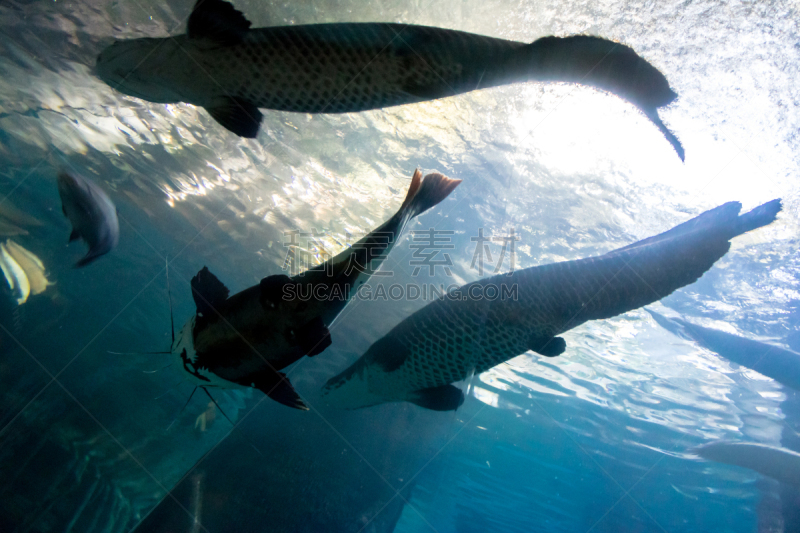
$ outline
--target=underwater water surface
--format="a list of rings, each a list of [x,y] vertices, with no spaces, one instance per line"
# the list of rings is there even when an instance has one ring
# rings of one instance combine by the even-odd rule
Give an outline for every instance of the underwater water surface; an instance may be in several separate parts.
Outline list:
[[[680,97],[660,114],[687,150],[684,163],[639,109],[615,96],[573,84],[520,83],[417,104],[337,115],[268,111],[256,139],[238,138],[192,104],[154,104],[113,90],[94,75],[95,58],[114,40],[182,34],[194,2],[181,0],[53,1],[5,0],[0,12],[0,234],[40,258],[46,280],[22,302],[1,278],[0,286],[0,531],[61,531],[624,532],[800,532],[796,492],[750,470],[700,459],[691,449],[718,439],[800,448],[800,393],[785,384],[731,361],[718,346],[667,329],[643,308],[567,331],[567,352],[553,359],[528,352],[457,384],[467,396],[457,411],[433,412],[404,401],[345,411],[328,402],[319,389],[429,299],[383,296],[377,287],[461,285],[500,272],[601,254],[661,232],[727,201],[741,201],[745,211],[779,197],[784,207],[775,223],[735,239],[729,252],[696,282],[648,307],[658,313],[783,350],[800,351],[799,216],[800,55],[797,5],[792,2],[587,2],[469,0],[234,2],[255,27],[334,22],[392,22],[440,27],[525,42],[549,35],[591,34],[625,43],[660,70]],[[189,281],[205,265],[235,293],[293,268],[314,266],[396,213],[416,168],[464,180],[449,198],[408,224],[411,231],[436,230],[446,237],[447,267],[416,271],[415,237],[406,232],[372,281],[372,297],[352,300],[330,328],[332,347],[285,370],[310,411],[291,410],[256,391],[211,391],[218,406],[193,386],[166,354],[133,354],[170,349],[170,304],[177,329],[196,312]],[[73,268],[86,246],[72,242],[55,182],[59,170],[90,176],[118,206],[120,244],[108,254],[82,269]],[[491,240],[482,272],[475,261],[477,237],[513,234],[516,253]],[[288,248],[293,230],[313,236]]]

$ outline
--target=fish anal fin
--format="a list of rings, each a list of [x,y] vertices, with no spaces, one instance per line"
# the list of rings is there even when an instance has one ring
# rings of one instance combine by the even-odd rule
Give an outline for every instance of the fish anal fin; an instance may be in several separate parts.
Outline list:
[[[234,44],[242,41],[251,24],[240,11],[236,10],[231,3],[221,0],[198,0],[188,20],[187,33],[189,38],[207,38],[225,44]]]
[[[227,299],[230,291],[221,281],[204,266],[191,280],[192,295],[197,308],[197,313],[206,317],[210,316],[214,309]]]
[[[454,385],[450,384],[441,386],[422,389],[412,392],[407,400],[414,404],[427,409],[437,411],[455,411],[464,401],[464,393]]]
[[[307,356],[311,357],[319,354],[332,344],[330,332],[324,323],[321,317],[317,317],[300,328],[297,333],[299,340],[299,346]]]
[[[80,238],[81,236],[77,229],[73,229],[69,237],[68,243],[69,242],[70,243]]]
[[[305,403],[295,390],[284,373],[280,372],[269,371],[268,373],[264,373],[261,378],[253,383],[255,387],[263,392],[272,399],[286,406],[301,410],[309,410]]]
[[[528,348],[533,351],[541,355],[548,357],[555,357],[562,354],[566,349],[566,341],[560,337],[532,336],[529,340]]]
[[[256,138],[258,133],[263,116],[257,106],[245,99],[223,96],[215,99],[212,105],[205,107],[206,111],[221,125],[230,131],[241,137],[248,138]]]
[[[294,283],[288,276],[281,274],[264,277],[260,282],[260,301],[262,306],[275,307],[284,299],[284,287],[288,284]]]

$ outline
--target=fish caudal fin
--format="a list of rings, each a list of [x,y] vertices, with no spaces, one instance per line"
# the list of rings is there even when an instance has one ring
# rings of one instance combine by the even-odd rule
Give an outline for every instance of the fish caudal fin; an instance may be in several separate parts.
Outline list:
[[[760,206],[738,217],[736,223],[732,228],[734,232],[733,237],[740,235],[767,225],[776,220],[778,214],[782,208],[781,199],[775,199]]]
[[[571,82],[590,86],[610,92],[632,103],[642,110],[662,132],[683,160],[684,151],[676,136],[666,128],[658,116],[657,109],[669,105],[677,98],[677,94],[671,89],[665,76],[651,64],[642,58],[631,48],[620,43],[593,36],[576,35],[567,37],[544,37],[518,50],[509,69],[511,76],[526,73],[528,79],[542,81]]]
[[[462,180],[452,179],[438,173],[430,173],[423,178],[418,168],[414,173],[407,195],[397,214],[401,219],[400,231],[408,221],[438,204],[442,201],[460,184]]]
[[[410,402],[427,409],[437,411],[455,411],[464,401],[464,393],[454,385],[450,384],[441,386],[422,389],[412,392],[407,399]]]

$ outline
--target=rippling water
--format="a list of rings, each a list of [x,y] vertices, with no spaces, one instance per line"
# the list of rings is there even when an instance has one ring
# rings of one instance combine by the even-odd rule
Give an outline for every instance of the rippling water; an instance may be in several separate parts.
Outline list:
[[[236,6],[257,26],[342,21],[381,21],[426,24],[528,42],[547,34],[589,33],[623,41],[665,73],[680,98],[661,115],[687,148],[684,165],[645,116],[621,99],[573,85],[523,84],[392,109],[331,116],[267,112],[257,140],[237,139],[192,105],[156,105],[114,92],[92,74],[95,57],[113,39],[182,33],[192,1],[7,1],[0,5],[0,211],[0,221],[8,221],[12,207],[44,223],[20,225],[27,233],[10,237],[41,258],[54,285],[22,305],[0,293],[0,387],[0,531],[130,531],[146,518],[141,530],[193,530],[224,531],[479,531],[738,532],[781,531],[777,484],[749,471],[697,460],[687,450],[718,437],[777,445],[800,413],[787,410],[793,391],[662,329],[643,309],[567,332],[568,353],[553,360],[525,354],[470,380],[470,397],[456,413],[426,413],[411,405],[387,405],[344,414],[323,404],[318,387],[424,302],[355,301],[332,326],[333,346],[320,357],[299,362],[291,380],[315,408],[311,413],[292,412],[255,394],[227,393],[217,396],[224,413],[240,422],[235,431],[218,412],[204,432],[194,426],[209,400],[198,395],[180,412],[192,389],[160,357],[107,352],[165,350],[171,341],[164,264],[169,259],[175,321],[180,325],[194,312],[188,281],[205,264],[235,292],[282,270],[286,230],[319,231],[324,250],[339,251],[350,235],[373,228],[397,210],[416,166],[465,180],[448,201],[420,218],[413,229],[454,230],[453,275],[458,284],[481,278],[472,266],[475,234],[517,232],[516,268],[598,254],[655,234],[725,201],[740,200],[747,209],[778,196],[784,199],[783,215],[771,226],[736,239],[730,253],[698,281],[653,307],[723,331],[799,349],[798,190],[798,12],[793,2],[503,2],[453,1],[369,2],[321,0],[313,3],[237,1]],[[64,246],[70,230],[60,211],[54,176],[59,169],[75,170],[100,182],[118,206],[122,231],[120,247],[89,268],[70,268],[83,252],[80,244]],[[392,283],[413,282],[407,237],[391,255]],[[441,271],[431,283],[450,283]]]

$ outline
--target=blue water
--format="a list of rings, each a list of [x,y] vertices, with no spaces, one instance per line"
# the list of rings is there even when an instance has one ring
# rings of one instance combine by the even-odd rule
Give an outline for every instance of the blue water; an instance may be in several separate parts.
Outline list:
[[[172,0],[54,2],[7,0],[0,9],[0,222],[11,222],[16,211],[37,219],[12,222],[26,234],[3,235],[40,257],[51,285],[19,306],[0,280],[0,531],[277,531],[789,532],[781,506],[781,486],[753,471],[699,460],[690,448],[720,438],[777,445],[800,430],[797,393],[660,327],[643,309],[567,332],[568,352],[552,360],[527,353],[459,385],[470,395],[456,413],[435,413],[404,403],[348,412],[325,404],[320,385],[355,361],[367,348],[425,301],[352,301],[331,329],[333,345],[321,355],[290,368],[292,383],[312,407],[310,412],[291,411],[258,393],[214,393],[235,428],[199,392],[182,411],[192,389],[164,356],[108,353],[166,350],[171,342],[166,261],[177,327],[195,312],[188,280],[205,265],[235,293],[282,269],[286,254],[284,231],[321,231],[325,248],[336,253],[350,234],[372,229],[395,213],[416,167],[465,180],[449,199],[422,217],[410,229],[453,230],[452,275],[412,277],[410,237],[403,238],[384,267],[395,275],[379,283],[465,283],[482,277],[471,265],[479,227],[488,234],[517,233],[516,268],[599,254],[660,232],[725,201],[740,200],[746,210],[775,197],[784,198],[784,210],[775,224],[735,240],[731,251],[700,280],[652,306],[655,310],[751,339],[798,350],[798,161],[797,14],[793,3],[602,3],[465,1],[264,3],[235,2],[256,26],[341,21],[386,21],[425,24],[526,41],[550,34],[589,33],[623,41],[663,71],[681,98],[661,115],[687,148],[685,165],[641,112],[613,96],[569,85],[517,85],[406,107],[336,116],[267,112],[259,138],[245,141],[221,129],[203,110],[187,105],[156,105],[116,93],[91,74],[96,55],[113,39],[182,33],[192,2]],[[118,248],[83,270],[71,267],[86,251],[82,243],[66,244],[70,229],[61,212],[55,177],[60,168],[89,176],[105,189],[118,207],[122,237]]]

